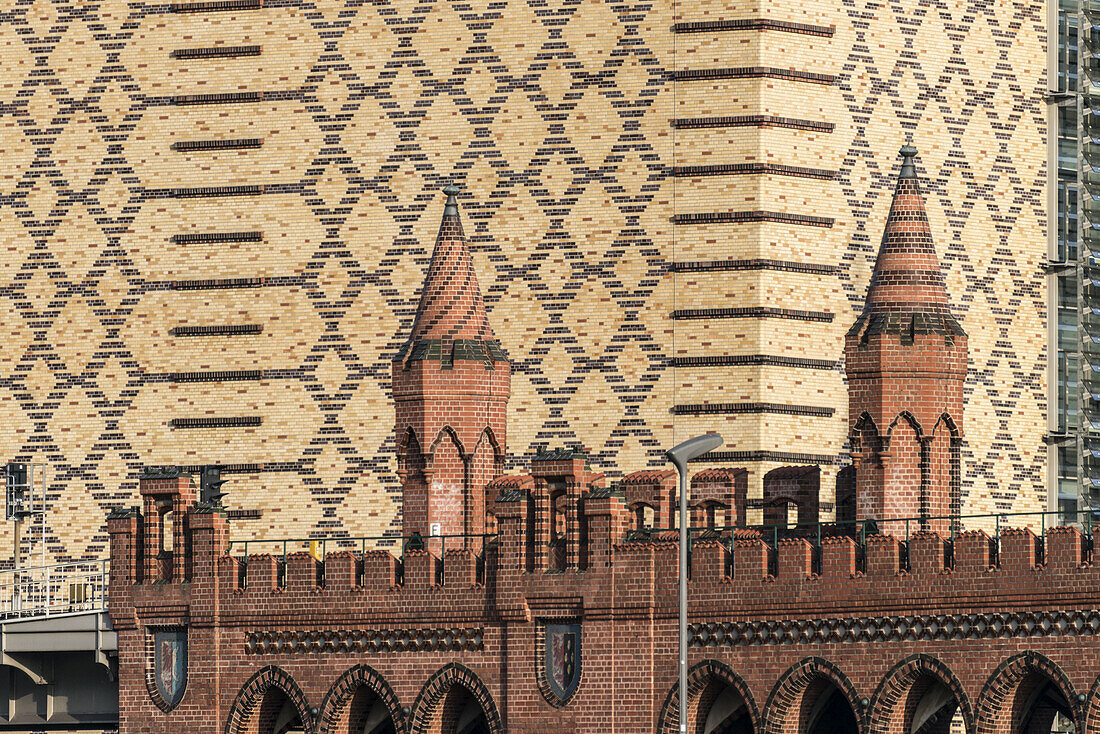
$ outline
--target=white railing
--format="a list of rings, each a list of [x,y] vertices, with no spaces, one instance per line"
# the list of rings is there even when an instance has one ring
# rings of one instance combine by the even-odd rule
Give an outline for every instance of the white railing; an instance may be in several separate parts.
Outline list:
[[[73,613],[102,611],[106,610],[109,575],[109,561],[98,560],[5,570],[0,571],[0,619],[46,618]]]

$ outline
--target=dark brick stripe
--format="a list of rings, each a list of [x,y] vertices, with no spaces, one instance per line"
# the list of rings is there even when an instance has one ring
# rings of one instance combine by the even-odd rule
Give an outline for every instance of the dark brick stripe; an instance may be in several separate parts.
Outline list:
[[[673,415],[713,415],[736,414],[777,414],[830,417],[836,412],[834,408],[797,405],[789,405],[773,403],[701,403],[695,404],[674,405],[672,409]]]
[[[237,371],[213,371],[191,372],[176,372],[167,374],[169,382],[178,383],[211,382],[253,381],[264,379],[264,370],[239,370]]]
[[[249,138],[247,139],[209,140],[183,141],[174,143],[169,147],[173,150],[183,152],[197,152],[219,150],[246,149],[261,148],[264,142],[261,138]]]
[[[671,367],[706,367],[729,366],[769,366],[824,370],[836,370],[839,362],[834,361],[793,357],[766,355],[720,355],[713,356],[675,357],[670,360]]]
[[[263,8],[263,0],[211,0],[204,2],[173,2],[170,9],[175,13],[187,13],[210,12],[259,9]]]
[[[229,278],[227,279],[213,279],[172,281],[170,285],[170,290],[200,290],[262,287],[265,283],[266,278]]]
[[[263,333],[263,324],[239,324],[237,325],[182,326],[169,329],[169,335],[179,337],[206,336],[247,335]]]
[[[749,163],[745,164],[724,164],[697,166],[674,166],[669,168],[670,174],[675,177],[698,177],[728,175],[778,175],[826,180],[831,180],[836,177],[836,172],[828,170],[768,163]]]
[[[196,59],[245,57],[260,56],[262,52],[262,45],[247,45],[245,46],[226,46],[199,48],[177,49],[170,53],[170,57],[178,59]]]
[[[263,514],[263,509],[241,509],[239,510],[226,510],[225,515],[227,519],[260,519]]]
[[[261,426],[263,417],[255,416],[244,416],[242,417],[221,417],[199,418],[175,418],[169,422],[170,427],[180,429],[203,428],[244,427]]]
[[[685,82],[730,79],[748,79],[767,78],[791,81],[830,85],[834,84],[836,76],[770,67],[738,67],[729,68],[678,70],[669,72],[669,76],[672,81],[681,81]]]
[[[245,232],[206,233],[186,234],[178,234],[171,237],[172,242],[178,244],[206,244],[240,242],[262,242],[264,233],[257,231]]]
[[[672,33],[706,33],[736,31],[777,31],[825,37],[832,37],[835,32],[835,27],[829,26],[822,26],[785,21],[765,19],[738,19],[730,20],[691,22],[683,22],[672,25]]]
[[[673,119],[671,123],[672,127],[678,129],[685,129],[731,127],[776,127],[805,130],[820,132],[832,132],[835,128],[835,124],[794,118],[789,118],[770,115],[745,115],[741,116],[727,116],[705,117]]]
[[[804,226],[813,226],[831,228],[835,220],[831,218],[778,212],[758,211],[746,211],[744,212],[724,212],[681,214],[675,215],[671,218],[672,224],[701,224],[750,223],[769,222],[789,224]]]
[[[717,319],[732,318],[773,318],[820,322],[832,322],[836,315],[828,312],[777,308],[773,307],[734,307],[732,308],[678,309],[671,312],[669,317],[675,320]]]
[[[670,270],[675,273],[682,273],[716,271],[742,271],[769,270],[824,275],[836,275],[840,270],[839,266],[824,265],[769,259],[730,259],[726,260],[698,261],[688,261],[671,264]]]
[[[170,195],[174,198],[210,198],[259,195],[264,193],[264,185],[242,185],[240,186],[199,187],[170,189]]]
[[[172,104],[179,106],[225,104],[258,102],[263,100],[263,92],[241,92],[239,93],[220,93],[206,94],[176,95],[171,98]]]
[[[838,457],[831,455],[827,455],[761,450],[753,451],[713,451],[689,461],[694,463],[739,462],[760,462],[765,461],[792,464],[820,464],[829,465],[838,463]]]
[[[235,474],[274,473],[299,471],[302,467],[301,462],[274,462],[231,464],[218,465],[222,475]],[[180,465],[181,471],[188,474],[195,474],[200,473],[203,465]]]

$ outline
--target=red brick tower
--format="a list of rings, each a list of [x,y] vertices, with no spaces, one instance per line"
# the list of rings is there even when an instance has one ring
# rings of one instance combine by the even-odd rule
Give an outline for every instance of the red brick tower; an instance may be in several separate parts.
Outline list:
[[[863,313],[846,335],[845,352],[849,394],[850,443],[856,471],[857,518],[880,519],[953,514],[959,511],[961,433],[964,385],[968,361],[967,336],[951,313],[948,293],[939,267],[914,164],[916,149],[908,145],[901,149],[903,162]],[[947,521],[931,522],[933,529],[945,528]]]
[[[403,530],[406,535],[415,532],[427,537],[437,522],[442,534],[485,533],[486,512],[484,486],[501,472],[506,441],[506,408],[510,390],[510,364],[488,321],[473,264],[460,221],[456,199],[457,187],[446,187],[447,202],[410,337],[392,364],[392,381],[395,404],[398,467],[403,489]],[[457,547],[461,543],[449,540],[446,547]]]

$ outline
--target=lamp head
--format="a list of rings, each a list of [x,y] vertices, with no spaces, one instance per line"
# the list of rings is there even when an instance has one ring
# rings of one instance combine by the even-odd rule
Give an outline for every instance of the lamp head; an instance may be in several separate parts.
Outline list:
[[[718,433],[707,433],[687,440],[665,452],[666,457],[679,469],[684,469],[689,461],[705,454],[717,448],[723,444],[723,438]]]

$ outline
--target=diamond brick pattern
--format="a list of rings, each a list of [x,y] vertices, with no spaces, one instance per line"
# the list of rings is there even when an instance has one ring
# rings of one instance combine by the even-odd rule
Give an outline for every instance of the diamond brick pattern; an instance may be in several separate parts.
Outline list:
[[[5,346],[0,362],[0,457],[50,464],[49,503],[66,516],[46,532],[48,554],[59,559],[102,556],[108,540],[101,521],[110,507],[132,503],[143,464],[175,463],[264,467],[234,477],[233,508],[263,510],[263,520],[237,523],[241,535],[398,533],[396,465],[389,366],[409,336],[438,223],[438,190],[451,181],[460,185],[467,242],[495,334],[514,363],[509,469],[550,445],[585,446],[595,469],[618,472],[662,464],[661,450],[686,433],[720,426],[739,457],[827,457],[838,466],[847,461],[840,337],[860,312],[894,182],[893,151],[910,134],[922,147],[929,220],[959,321],[972,333],[963,493],[973,510],[1031,509],[1045,501],[1046,286],[1036,263],[1045,250],[1045,19],[1040,8],[969,3],[950,7],[862,2],[792,10],[779,4],[748,23],[740,5],[689,12],[665,3],[365,3],[358,0],[233,0],[214,2],[13,0],[0,9],[0,205]],[[688,339],[710,322],[670,320],[676,309],[759,306],[835,312],[832,328],[787,332],[771,347]],[[682,263],[751,260],[810,264],[816,272],[761,271],[790,279],[770,302],[696,303],[719,288]],[[834,408],[835,415],[775,418],[671,416],[672,405],[710,401],[809,404]],[[254,413],[265,419],[256,429],[170,431],[171,419]],[[168,329],[221,323],[262,323],[260,335],[171,341]],[[764,165],[785,167],[749,175],[671,176],[675,167]],[[759,53],[673,55],[673,41],[682,51],[703,43]],[[187,143],[261,140],[260,147],[189,150]],[[717,395],[713,383],[743,386],[771,385],[747,396]],[[260,380],[202,381],[191,376],[257,371]],[[834,180],[780,175],[776,170],[836,171]],[[248,195],[170,198],[205,191]],[[752,98],[746,110],[725,102]]]

